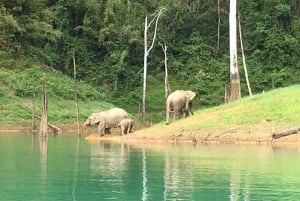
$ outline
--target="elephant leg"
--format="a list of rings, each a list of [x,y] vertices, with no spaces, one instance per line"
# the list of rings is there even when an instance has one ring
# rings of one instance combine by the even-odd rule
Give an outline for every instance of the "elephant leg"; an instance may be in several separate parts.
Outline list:
[[[174,111],[174,115],[173,113],[174,117],[173,115],[173,121],[177,119],[175,118],[177,118],[181,117],[180,112],[181,111]]]
[[[173,119],[174,121],[174,115],[173,104],[171,103],[167,103],[166,110],[166,124],[168,125],[170,122],[170,118],[172,122]]]
[[[192,106],[192,102],[189,102],[189,111],[193,116]]]
[[[189,115],[189,111],[185,109],[182,109],[181,112],[182,117],[188,117]]]
[[[171,115],[171,120],[174,121],[175,117],[175,112],[173,110],[170,115]]]
[[[134,123],[130,124],[129,133],[132,132],[133,124]]]
[[[169,124],[170,112],[168,108],[166,110],[166,124],[168,125]]]
[[[124,136],[125,126],[123,125],[121,125],[120,129],[121,127],[121,135]]]
[[[127,128],[127,134],[129,134],[131,129],[131,125],[128,125]]]
[[[98,133],[101,137],[102,136],[105,134],[105,127],[104,123],[99,123],[98,128]]]

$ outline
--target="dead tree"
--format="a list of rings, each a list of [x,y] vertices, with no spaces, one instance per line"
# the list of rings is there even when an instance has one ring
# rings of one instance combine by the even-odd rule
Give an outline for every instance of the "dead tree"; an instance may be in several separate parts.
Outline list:
[[[153,47],[156,37],[157,30],[158,20],[164,9],[165,8],[163,8],[159,10],[159,11],[154,17],[148,25],[147,17],[145,17],[144,37],[144,65],[143,84],[143,91],[142,110],[142,121],[145,122],[145,118],[146,92],[146,87],[147,69],[147,59],[150,52]],[[147,36],[148,30],[151,26],[151,25],[155,20],[155,26],[154,33],[150,47],[148,49]]]
[[[230,41],[230,84],[231,82],[230,91],[230,101],[238,100],[241,96],[240,81],[238,69],[237,56],[237,39],[236,20],[236,0],[230,0],[230,11],[229,15]]]
[[[42,97],[42,107],[43,107],[41,119],[40,124],[40,131],[39,133],[41,137],[47,137],[48,135],[48,117],[47,113],[48,105],[47,99],[46,82],[46,75],[44,72],[42,83],[43,94]]]
[[[252,96],[252,91],[250,86],[250,82],[249,81],[247,69],[245,56],[244,51],[243,45],[242,34],[240,19],[240,15],[238,15],[239,31],[240,42],[242,55],[243,64],[245,75],[245,77],[248,89],[249,95],[250,96]]]
[[[168,61],[167,56],[167,48],[168,48],[166,44],[164,44],[164,45],[160,43],[160,44],[162,48],[164,53],[164,57],[165,71],[165,100],[166,100],[168,95],[170,92],[170,88],[168,80],[168,74],[167,59]]]
[[[300,128],[295,128],[291,129],[279,132],[273,133],[272,136],[273,139],[276,139],[287,136],[294,134],[299,134],[300,130]]]
[[[35,78],[33,78],[33,87],[32,102],[32,122],[31,129],[33,132],[36,128],[35,117]]]
[[[217,53],[219,51],[220,39],[220,20],[221,22],[220,13],[220,0],[218,0],[218,22],[217,37]]]
[[[62,131],[62,129],[54,125],[49,122],[48,123],[48,128],[49,126],[52,130],[53,128],[53,130],[55,134],[63,132]],[[42,118],[36,115],[35,114],[35,118],[39,119],[41,121]]]
[[[78,98],[77,95],[77,88],[76,73],[76,65],[74,51],[73,54],[73,59],[74,75],[74,97],[75,101],[76,111],[77,132],[78,136],[80,136],[80,131],[79,116]]]

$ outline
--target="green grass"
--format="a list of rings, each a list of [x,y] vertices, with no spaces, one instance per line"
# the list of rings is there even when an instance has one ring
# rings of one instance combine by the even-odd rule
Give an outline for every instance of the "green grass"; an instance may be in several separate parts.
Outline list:
[[[41,96],[42,92],[42,85],[41,83],[43,72],[38,66],[22,70],[9,70],[0,68],[0,124],[23,124],[30,125],[34,100],[35,104],[36,115],[41,116],[42,110],[42,100]],[[74,80],[50,69],[44,71],[46,75],[48,102],[48,117],[50,122],[67,123],[71,123],[76,121],[76,108],[74,98]],[[93,112],[100,111],[109,108],[114,107],[111,103],[107,102],[106,94],[93,88],[87,84],[79,81],[77,85],[78,87],[78,91],[80,120],[83,121]],[[35,94],[35,98],[33,99],[33,94]]]
[[[225,126],[234,124],[236,125],[240,125],[252,123],[253,124],[258,123],[262,121],[267,121],[282,125],[291,126],[300,125],[300,85],[296,85],[285,88],[282,88],[273,90],[265,93],[255,95],[251,97],[245,97],[237,101],[219,106],[202,110],[198,110],[194,115],[208,115],[212,113],[216,113],[218,114],[215,118],[210,120],[205,123],[207,127],[215,126],[219,127],[223,125]]]

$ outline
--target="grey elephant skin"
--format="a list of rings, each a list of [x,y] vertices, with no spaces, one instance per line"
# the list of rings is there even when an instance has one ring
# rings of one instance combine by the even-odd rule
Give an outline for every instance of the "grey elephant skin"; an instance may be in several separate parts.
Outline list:
[[[132,119],[128,118],[124,119],[122,119],[118,125],[117,127],[120,128],[122,136],[125,134],[129,134],[132,130],[133,126],[134,123]]]
[[[183,114],[184,113],[186,117],[190,114],[189,113],[193,114],[192,109],[192,102],[195,97],[196,97],[196,93],[192,91],[188,90],[177,90],[167,96],[166,107],[166,124],[169,124],[171,118],[173,122],[177,117],[181,117]]]
[[[122,119],[124,119],[128,118],[128,114],[124,109],[120,108],[113,108],[106,111],[104,111],[97,113],[92,113],[84,123],[83,126],[84,128],[88,128],[88,127],[93,125],[98,124],[98,134],[102,136],[109,132],[109,129],[112,128],[117,128],[118,125]]]

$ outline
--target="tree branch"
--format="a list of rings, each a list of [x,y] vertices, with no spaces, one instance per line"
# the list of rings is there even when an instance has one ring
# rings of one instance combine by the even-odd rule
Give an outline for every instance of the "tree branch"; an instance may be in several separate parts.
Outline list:
[[[155,19],[156,19],[155,26],[154,34],[151,45],[150,46],[148,50],[147,49],[147,53],[149,53],[153,47],[156,37],[157,30],[158,20],[160,16],[161,15],[163,10],[165,9],[163,7],[158,13],[152,20],[149,24],[148,29],[149,27],[154,20]]]

